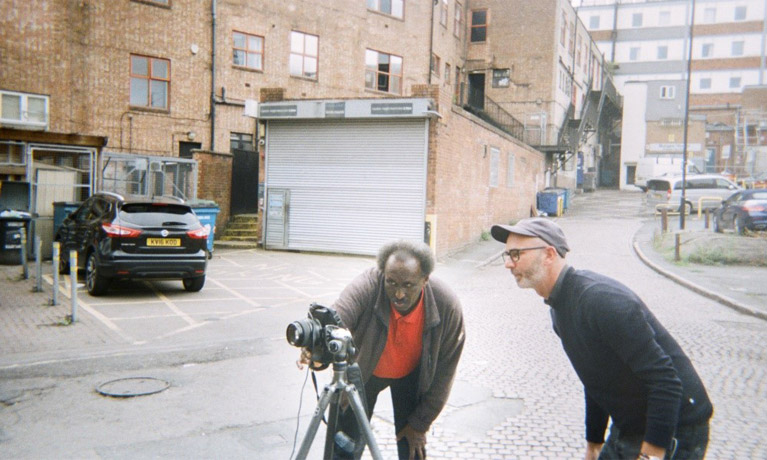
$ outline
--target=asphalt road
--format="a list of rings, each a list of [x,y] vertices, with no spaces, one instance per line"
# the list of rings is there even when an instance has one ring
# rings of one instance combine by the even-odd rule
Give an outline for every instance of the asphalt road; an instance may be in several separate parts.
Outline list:
[[[198,294],[185,293],[179,283],[125,283],[109,296],[97,299],[82,295],[81,314],[102,331],[98,341],[18,354],[18,366],[5,366],[0,373],[0,451],[5,458],[289,458],[294,442],[301,440],[315,405],[314,392],[294,363],[298,350],[285,343],[286,324],[305,315],[310,302],[330,303],[352,277],[374,263],[372,258],[250,250],[218,252],[211,261],[206,287]],[[429,432],[429,458],[581,458],[583,450],[583,391],[550,326],[548,309],[531,290],[520,290],[498,259],[483,264],[502,247],[495,242],[484,242],[440,262],[434,276],[449,280],[463,302],[467,328],[467,343],[449,405]],[[638,193],[601,191],[574,197],[567,215],[556,219],[570,239],[570,264],[608,274],[634,288],[688,353],[707,386],[715,407],[708,458],[767,458],[767,444],[762,440],[767,418],[767,356],[762,345],[767,337],[767,322],[738,313],[675,284],[643,265],[631,248],[631,238],[648,216]],[[153,395],[127,398],[105,397],[95,390],[106,381],[147,376],[169,384],[169,388]],[[373,419],[374,433],[387,458],[395,457],[391,410],[382,397]],[[310,457],[320,458],[323,440],[319,432]],[[329,381],[330,371],[317,374],[321,385]]]

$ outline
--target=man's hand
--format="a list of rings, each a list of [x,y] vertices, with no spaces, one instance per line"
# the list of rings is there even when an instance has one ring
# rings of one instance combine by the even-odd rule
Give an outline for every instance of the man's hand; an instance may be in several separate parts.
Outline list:
[[[665,449],[661,447],[649,443],[644,440],[641,446],[640,452],[649,455],[647,456],[652,456],[662,458],[665,456]]]
[[[587,442],[586,454],[585,455],[585,460],[597,460],[601,452],[603,445],[602,443],[597,443]]]
[[[299,358],[296,362],[298,369],[303,370],[305,365],[308,365],[311,361],[311,351],[307,348],[302,348],[301,353]]]
[[[426,434],[418,431],[414,429],[408,424],[398,433],[396,439],[398,441],[404,438],[407,439],[409,447],[409,460],[424,460],[426,457],[425,451],[426,439]]]

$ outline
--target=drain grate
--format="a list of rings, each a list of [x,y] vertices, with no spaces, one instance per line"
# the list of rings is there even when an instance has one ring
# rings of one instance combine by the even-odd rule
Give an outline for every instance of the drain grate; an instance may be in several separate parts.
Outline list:
[[[105,396],[124,398],[155,394],[165,390],[170,387],[170,383],[164,380],[150,377],[130,377],[112,380],[102,383],[96,387],[97,392]]]

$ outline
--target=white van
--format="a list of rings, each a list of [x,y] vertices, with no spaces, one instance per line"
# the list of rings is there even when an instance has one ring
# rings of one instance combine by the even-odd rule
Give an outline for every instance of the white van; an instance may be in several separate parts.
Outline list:
[[[685,203],[688,213],[696,212],[700,204],[703,209],[711,209],[718,208],[721,201],[725,199],[741,188],[724,176],[709,174],[698,174],[696,175],[687,175],[685,190]],[[648,205],[667,204],[674,206],[681,203],[682,187],[682,175],[654,177],[653,178],[647,181],[646,201]]]
[[[648,156],[638,160],[635,173],[634,185],[638,187],[643,191],[647,191],[647,181],[652,178],[670,175],[681,175],[682,171],[682,158],[662,157],[652,157]],[[688,160],[687,169],[687,174],[698,174],[703,173],[702,166],[696,165],[694,160]]]

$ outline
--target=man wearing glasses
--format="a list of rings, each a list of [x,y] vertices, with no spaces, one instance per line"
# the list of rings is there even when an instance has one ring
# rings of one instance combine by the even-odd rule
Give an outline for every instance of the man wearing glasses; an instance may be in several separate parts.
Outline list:
[[[678,344],[635,293],[618,281],[596,273],[571,267],[565,262],[565,255],[570,250],[562,229],[550,220],[541,217],[520,220],[516,225],[494,225],[491,230],[492,237],[506,245],[503,255],[506,268],[510,270],[520,288],[533,288],[550,307],[554,331],[560,338],[564,349],[584,386],[586,405],[586,459],[704,459],[709,437],[709,422],[713,409],[704,387],[692,364]],[[612,424],[606,443],[604,437],[609,418]]]

